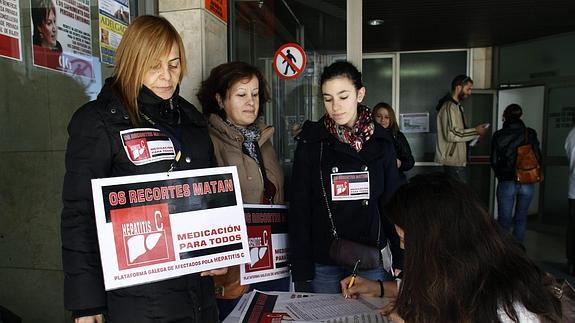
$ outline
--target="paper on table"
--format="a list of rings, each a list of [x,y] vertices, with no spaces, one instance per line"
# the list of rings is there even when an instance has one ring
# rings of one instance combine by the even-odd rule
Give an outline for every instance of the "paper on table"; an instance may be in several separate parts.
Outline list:
[[[240,321],[240,318],[244,310],[249,302],[248,301],[250,300],[253,293],[247,293],[242,295],[241,299],[240,299],[235,307],[230,314],[226,317],[222,323],[235,323]]]
[[[328,323],[392,323],[392,321],[388,318],[379,313],[368,313],[352,315],[344,317],[337,318],[325,320],[321,322]]]
[[[275,302],[272,313],[276,314],[281,313],[287,313],[286,305],[292,301],[315,296],[321,294],[288,292],[262,292],[255,290],[243,295],[236,306],[223,322],[224,323],[234,323],[241,322],[250,311],[250,307],[251,304],[257,301],[256,297],[261,295],[278,296]],[[297,320],[299,321],[294,321],[290,318],[290,323],[306,323],[308,322]],[[251,311],[253,311],[252,307]]]
[[[241,322],[256,312],[265,312],[266,314],[259,318],[265,321],[274,322],[279,319],[283,322],[298,323],[320,322],[335,323],[388,323],[392,321],[378,313],[378,309],[384,307],[389,300],[384,298],[362,298],[357,300],[344,298],[340,295],[284,292],[265,292],[253,291],[249,293],[244,294],[234,309],[222,323],[232,323]],[[321,304],[329,304],[330,307],[325,314],[323,319],[306,319],[295,315],[289,310],[296,308],[303,312],[306,317],[310,317],[310,312],[313,312],[313,308],[318,306],[325,306]],[[270,311],[269,300],[274,303],[273,310]],[[342,304],[347,306],[346,310],[341,310],[341,305],[336,304]],[[255,317],[251,319],[259,320]],[[268,306],[264,305],[268,302]],[[312,308],[311,311],[307,307]]]
[[[287,310],[291,317],[295,319],[308,320],[317,320],[324,321],[329,319],[340,318],[351,316],[374,313],[378,314],[378,310],[383,307],[383,299],[373,298],[345,299],[342,295],[336,294],[320,295],[310,298],[292,301],[286,305]]]

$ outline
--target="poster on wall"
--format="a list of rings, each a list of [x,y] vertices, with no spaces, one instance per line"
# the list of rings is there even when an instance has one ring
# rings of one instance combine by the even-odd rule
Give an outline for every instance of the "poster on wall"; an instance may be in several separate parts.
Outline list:
[[[98,2],[99,10],[99,38],[101,61],[106,64],[113,65],[115,64],[115,54],[122,37],[130,22],[130,11],[129,0],[101,0]]]
[[[288,238],[287,215],[287,207],[283,205],[267,205],[245,204],[244,209],[248,233],[248,242],[251,262],[240,266],[240,283],[243,285],[289,277],[290,274],[288,264]]]
[[[0,57],[8,58],[20,61],[22,60],[21,41],[20,15],[19,4],[19,0],[1,0],[2,4],[0,7]]]
[[[247,232],[239,183],[236,167],[224,167],[98,179],[92,180],[92,189],[105,289],[109,290],[163,280],[182,275],[250,262],[248,246]],[[138,138],[133,140],[136,147],[142,140]]]
[[[205,6],[206,10],[223,21],[225,23],[227,23],[227,0],[205,0]]]
[[[402,132],[407,133],[425,133],[429,132],[429,112],[422,112],[420,113],[406,113],[400,114],[400,128]]]
[[[94,79],[94,74],[92,62],[92,50],[90,0],[30,0],[33,59],[33,65],[39,67],[62,72],[76,76],[81,76],[90,79]]]

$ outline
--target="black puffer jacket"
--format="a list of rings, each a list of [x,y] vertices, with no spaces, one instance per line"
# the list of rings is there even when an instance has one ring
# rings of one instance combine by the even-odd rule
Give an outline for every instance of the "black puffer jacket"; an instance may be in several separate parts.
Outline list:
[[[320,166],[323,172],[323,180],[338,235],[342,238],[376,246],[379,228],[381,223],[380,246],[384,245],[389,238],[393,245],[394,260],[402,259],[398,239],[393,226],[384,216],[380,222],[380,208],[395,191],[400,184],[392,138],[389,132],[376,123],[374,134],[364,145],[360,152],[355,151],[350,145],[341,142],[327,131],[323,118],[316,122],[307,121],[297,138],[298,144],[295,152],[291,188],[291,200],[289,214],[290,259],[292,266],[292,277],[295,282],[301,282],[313,279],[314,273],[314,263],[335,265],[327,253],[332,239],[332,231],[320,179]],[[370,192],[369,200],[331,201],[330,176],[336,168],[339,173],[369,170]],[[323,141],[322,161],[320,165],[320,152]]]
[[[402,181],[405,182],[407,181],[406,176],[404,173],[414,167],[415,161],[411,151],[410,146],[405,135],[401,131],[397,131],[397,134],[393,135],[393,131],[390,130],[393,136],[394,140],[394,146],[396,154],[396,158],[401,161],[401,165],[399,168],[399,174]]]
[[[490,159],[491,166],[495,173],[495,176],[501,181],[512,181],[516,179],[515,165],[517,156],[517,148],[525,143],[525,131],[527,128],[527,143],[531,144],[540,165],[542,163],[540,147],[535,130],[526,127],[524,123],[519,119],[505,121],[502,128],[494,133],[492,139],[492,149]]]
[[[62,252],[64,273],[65,307],[73,312],[76,317],[108,312],[108,322],[217,322],[217,312],[212,279],[193,274],[163,281],[105,292],[104,288],[92,199],[91,179],[162,172],[168,171],[173,160],[165,160],[137,166],[132,163],[126,153],[120,137],[120,131],[133,128],[155,127],[143,120],[141,126],[136,127],[130,122],[127,112],[108,79],[97,99],[81,107],[73,116],[68,127],[69,137],[66,155],[66,171],[63,190],[63,209],[61,222]],[[208,134],[206,121],[194,106],[175,94],[171,101],[161,99],[144,87],[139,96],[140,109],[154,122],[171,131],[180,138],[182,155],[176,166],[176,170],[214,167],[213,146]]]

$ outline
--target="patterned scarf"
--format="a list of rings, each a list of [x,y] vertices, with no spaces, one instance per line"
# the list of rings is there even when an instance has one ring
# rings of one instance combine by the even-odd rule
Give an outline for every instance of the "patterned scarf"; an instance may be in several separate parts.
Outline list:
[[[358,152],[362,150],[363,144],[369,140],[373,134],[374,130],[374,125],[369,108],[360,105],[358,108],[358,118],[352,129],[344,125],[337,125],[334,120],[330,118],[328,114],[325,115],[324,123],[327,130],[341,142],[349,145]]]
[[[259,166],[259,160],[258,155],[256,149],[256,145],[258,145],[258,141],[261,135],[261,131],[255,123],[245,128],[239,127],[232,123],[228,120],[225,122],[233,128],[237,130],[242,134],[244,138],[243,145],[243,149],[246,154],[250,157],[255,160]]]

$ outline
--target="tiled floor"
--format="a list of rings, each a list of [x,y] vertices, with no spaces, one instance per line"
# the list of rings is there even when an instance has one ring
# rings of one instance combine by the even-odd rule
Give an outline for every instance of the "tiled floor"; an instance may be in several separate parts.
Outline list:
[[[575,277],[567,274],[567,268],[565,252],[565,233],[563,227],[546,227],[534,225],[528,225],[528,229],[526,235],[524,243],[528,254],[531,259],[535,261],[546,271],[558,278],[566,278],[575,286]]]

